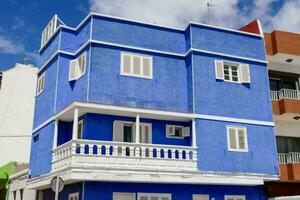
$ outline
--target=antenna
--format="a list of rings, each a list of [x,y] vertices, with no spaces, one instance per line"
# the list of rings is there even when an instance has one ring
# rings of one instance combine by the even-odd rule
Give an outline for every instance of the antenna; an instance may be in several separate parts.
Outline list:
[[[30,60],[29,56],[28,58],[26,54],[23,54],[23,58],[22,63],[25,64],[26,64],[26,62]]]
[[[211,11],[210,13],[210,7],[216,6],[216,4],[212,4],[214,3],[212,1],[214,0],[209,1],[211,2],[207,2],[207,4],[208,18],[207,23],[210,24],[210,20],[211,16],[210,18]]]

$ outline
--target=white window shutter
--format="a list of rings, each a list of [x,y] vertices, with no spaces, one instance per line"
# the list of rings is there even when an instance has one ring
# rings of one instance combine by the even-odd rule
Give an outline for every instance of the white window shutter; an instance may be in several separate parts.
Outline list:
[[[183,127],[183,131],[182,136],[185,137],[190,137],[190,127]]]
[[[247,64],[241,64],[240,66],[241,78],[241,82],[244,83],[250,83],[250,76],[249,65]]]
[[[215,71],[216,79],[223,80],[224,78],[224,72],[223,61],[219,60],[215,60]]]
[[[135,200],[135,193],[124,193],[114,192],[113,195],[113,200]]]
[[[78,61],[76,60],[72,60],[70,61],[69,70],[69,81],[71,81],[76,80],[77,76],[77,74],[76,74],[78,70],[77,68],[79,67],[78,65]]]
[[[116,120],[113,123],[113,139],[114,141],[123,142],[123,122]]]
[[[171,125],[166,125],[167,136],[174,136],[175,134],[175,127]]]

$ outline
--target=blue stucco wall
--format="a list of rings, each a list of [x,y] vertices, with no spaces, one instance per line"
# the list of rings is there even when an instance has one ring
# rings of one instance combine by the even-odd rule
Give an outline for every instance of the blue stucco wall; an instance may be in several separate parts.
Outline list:
[[[253,173],[272,174],[274,175],[278,173],[277,162],[277,155],[275,147],[275,140],[273,127],[253,125],[236,123],[197,119],[197,135],[198,157],[198,169],[201,171],[215,171],[232,172]],[[236,152],[228,151],[226,125],[243,126],[247,128],[248,152]]]
[[[106,48],[102,46],[93,46],[92,49],[90,78],[90,90],[89,97],[90,101],[100,103],[134,107],[186,112],[188,111],[187,76],[187,70],[185,60],[181,58],[173,57],[168,57],[155,54],[147,54],[144,52],[137,52],[139,53],[153,56],[153,79],[147,79],[124,76],[120,75],[120,69],[121,49]],[[133,52],[123,48],[122,51]]]
[[[264,40],[260,37],[247,35],[239,33],[224,30],[220,29],[212,28],[204,26],[191,24],[192,40],[192,48],[228,54],[232,55],[245,57],[262,60],[265,60]]]
[[[64,28],[63,27],[61,33],[62,35],[61,40],[61,44],[60,49],[67,52],[74,53],[85,43],[90,39],[91,23],[91,22],[92,21],[88,20],[77,30],[76,31]]]
[[[39,139],[36,143],[32,140],[31,145],[30,158],[30,162],[29,167],[31,171],[31,178],[33,178],[49,172],[51,171],[52,151],[53,143],[54,125],[54,121],[53,121],[42,128],[33,134],[32,138],[34,138],[37,135],[39,135]]]
[[[89,48],[87,48],[86,53],[86,69],[85,74],[75,81],[69,81],[69,66],[70,60],[77,58],[63,55],[60,56],[59,63],[58,83],[57,92],[57,99],[55,111],[59,111],[61,110],[70,104],[75,101],[86,101],[87,97],[87,87],[89,64],[88,65],[89,55]],[[83,51],[77,54],[78,57]]]
[[[268,121],[273,121],[271,103],[269,95],[268,70],[266,65],[242,61],[240,60],[204,55],[194,53],[193,58],[194,71],[195,109],[196,113],[220,116],[240,118],[257,120]],[[215,59],[220,60],[225,60],[245,63],[249,64],[251,83],[249,84],[243,84],[233,83],[217,80],[215,76]]]
[[[210,185],[193,185],[171,184],[146,184],[124,183],[118,183],[96,182],[85,182],[85,191],[84,200],[100,199],[103,200],[112,200],[113,192],[130,192],[139,193],[171,193],[172,197],[172,200],[192,200],[192,194],[209,194],[211,199],[213,197],[217,200],[224,200],[224,195],[246,195],[246,200],[265,200],[266,196],[263,187],[232,186]]]
[[[93,28],[92,39],[107,42],[144,48],[153,49],[170,52],[183,53],[186,51],[185,33],[183,31],[146,25],[137,23],[119,20],[103,17],[93,16]]]
[[[39,59],[38,63],[39,67],[43,66],[48,59],[51,58],[56,51],[59,50],[59,45],[60,39],[59,41],[60,35],[60,31],[59,31],[54,35],[53,35],[51,39],[48,41],[47,45],[45,45],[40,53]]]
[[[45,78],[44,89],[42,93],[35,98],[34,123],[34,128],[36,127],[54,115],[55,96],[56,86],[55,82],[56,82],[58,63],[58,57],[56,57],[53,61],[48,64],[39,74],[40,75],[45,72]]]

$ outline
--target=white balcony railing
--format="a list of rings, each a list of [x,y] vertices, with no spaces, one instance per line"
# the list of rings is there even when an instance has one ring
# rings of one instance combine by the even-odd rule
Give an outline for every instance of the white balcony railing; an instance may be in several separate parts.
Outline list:
[[[197,171],[197,148],[186,146],[163,145],[155,144],[145,144],[127,143],[108,141],[80,140],[72,140],[60,146],[59,146],[53,150],[52,165],[52,169],[56,170],[68,167],[82,167],[105,168],[131,169],[167,171],[180,171],[184,170],[193,171]]]
[[[278,153],[278,160],[279,164],[283,164],[296,163],[300,163],[300,152],[292,152],[288,153]]]
[[[282,89],[278,91],[272,91],[270,92],[270,96],[271,100],[281,100],[285,98],[288,99],[300,99],[300,91],[298,90],[286,89]]]

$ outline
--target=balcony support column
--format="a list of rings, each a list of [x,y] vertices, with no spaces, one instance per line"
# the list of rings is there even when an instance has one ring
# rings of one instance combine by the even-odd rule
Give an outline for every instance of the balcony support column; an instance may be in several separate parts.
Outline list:
[[[197,147],[196,140],[196,121],[194,118],[192,121],[192,147]]]
[[[58,140],[58,119],[55,119],[54,129],[53,144],[53,148],[54,150],[57,146]]]
[[[77,139],[78,131],[78,114],[79,116],[78,112],[79,113],[77,106],[74,111],[73,126],[72,139],[74,139],[72,140]]]
[[[139,143],[140,139],[140,116],[138,113],[136,116],[136,122],[135,126],[136,124],[135,129],[135,143]]]

